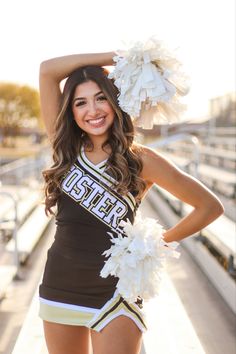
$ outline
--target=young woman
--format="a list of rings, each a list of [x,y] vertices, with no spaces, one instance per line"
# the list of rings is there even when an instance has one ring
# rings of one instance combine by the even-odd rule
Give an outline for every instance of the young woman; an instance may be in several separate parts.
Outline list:
[[[93,354],[140,354],[142,334],[147,328],[142,307],[142,300],[140,296],[135,303],[127,303],[117,292],[116,285],[118,278],[110,276],[104,280],[99,274],[105,260],[102,252],[112,246],[107,231],[120,232],[118,221],[129,219],[133,221],[137,208],[150,187],[155,183],[167,190],[178,198],[194,207],[193,211],[173,227],[164,233],[165,242],[178,241],[203,228],[222,214],[225,210],[218,198],[199,181],[182,171],[159,153],[134,141],[135,135],[134,127],[130,116],[119,108],[117,97],[119,92],[103,66],[113,65],[114,52],[71,55],[52,59],[42,62],[40,69],[40,86],[41,108],[48,136],[52,144],[54,164],[47,170],[43,172],[46,184],[46,212],[55,214],[57,227],[54,241],[48,252],[42,283],[39,288],[40,298],[40,316],[43,320],[46,343],[50,354],[89,354],[89,338],[93,344]],[[62,93],[59,84],[67,77]]]

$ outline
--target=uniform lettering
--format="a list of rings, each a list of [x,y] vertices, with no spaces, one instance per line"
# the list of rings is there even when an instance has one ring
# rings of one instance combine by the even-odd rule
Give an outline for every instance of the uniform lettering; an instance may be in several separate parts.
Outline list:
[[[80,202],[80,203],[85,209],[94,214],[103,222],[110,226],[114,229],[120,230],[118,224],[120,220],[125,216],[128,211],[128,206],[113,194],[107,190],[90,176],[84,174],[83,170],[82,170],[74,165],[69,172],[62,184],[62,188],[65,193],[73,198],[76,202]]]
[[[73,169],[71,173],[66,177],[62,185],[63,190],[66,192],[70,192],[79,179],[81,178],[83,174],[80,170],[76,169]]]
[[[71,192],[71,195],[77,200],[81,200],[86,193],[87,192],[87,188],[86,183],[89,187],[92,183],[92,182],[90,178],[86,176],[82,176],[79,181],[78,180],[74,188]]]
[[[94,212],[102,218],[106,215],[106,208],[112,203],[113,205],[116,201],[116,198],[114,197],[106,191],[103,197],[100,200],[95,207],[90,210]]]
[[[121,218],[125,215],[124,214],[126,208],[123,203],[122,203],[118,200],[117,200],[115,205],[114,206],[111,210],[109,214],[103,219],[114,227],[118,224],[119,221],[117,219]]]
[[[98,196],[99,193],[101,196],[104,191],[104,188],[103,188],[99,185],[91,180],[92,184],[90,185],[91,187],[92,192],[83,200],[82,205],[83,205],[87,208],[89,208],[94,200],[96,196]]]

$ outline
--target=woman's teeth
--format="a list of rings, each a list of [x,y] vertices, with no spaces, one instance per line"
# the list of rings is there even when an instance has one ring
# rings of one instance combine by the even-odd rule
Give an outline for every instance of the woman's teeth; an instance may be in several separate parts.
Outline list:
[[[97,126],[102,124],[100,123],[103,123],[105,119],[106,118],[102,117],[101,118],[90,120],[88,120],[88,122],[90,125]]]

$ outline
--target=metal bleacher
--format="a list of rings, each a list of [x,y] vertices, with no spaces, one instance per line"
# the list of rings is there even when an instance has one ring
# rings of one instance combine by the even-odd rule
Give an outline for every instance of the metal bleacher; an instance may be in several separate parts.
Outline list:
[[[223,297],[234,313],[236,313],[236,304],[235,300],[236,292],[236,230],[235,226],[236,216],[236,182],[235,165],[236,157],[232,151],[213,148],[202,145],[198,139],[188,134],[176,134],[165,139],[161,139],[151,144],[151,147],[156,148],[167,158],[175,163],[179,168],[196,177],[216,194],[223,202],[225,209],[225,213],[195,235],[193,237],[182,240],[182,244],[186,247],[215,287]],[[168,225],[173,218],[177,221],[191,211],[192,207],[182,202],[169,193],[155,184],[151,198],[153,206],[157,205],[157,200],[158,196],[166,201],[170,209],[162,215]],[[205,154],[212,156],[215,150],[215,159],[208,159],[208,166],[206,163]],[[233,165],[226,169],[221,167],[226,165],[228,160],[233,161]],[[199,156],[197,163],[192,156]],[[219,151],[221,164],[217,159]],[[194,138],[194,144],[189,143]],[[219,166],[215,166],[216,160]],[[198,150],[197,154],[194,149]],[[161,212],[157,206],[157,210]]]
[[[0,172],[1,185],[0,186],[0,279],[0,300],[3,300],[9,286],[13,280],[19,278],[20,265],[26,262],[36,245],[42,235],[50,220],[44,214],[42,202],[43,197],[42,190],[42,186],[40,179],[41,170],[46,162],[47,158],[43,150],[38,158],[24,158],[6,164],[1,167]]]

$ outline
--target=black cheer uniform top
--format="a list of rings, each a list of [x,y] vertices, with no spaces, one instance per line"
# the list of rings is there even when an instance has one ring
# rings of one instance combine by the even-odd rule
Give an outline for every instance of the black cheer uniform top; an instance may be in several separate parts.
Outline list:
[[[124,233],[118,225],[120,221],[128,218],[132,223],[138,206],[132,193],[128,193],[124,196],[119,195],[115,190],[109,191],[108,187],[113,179],[105,170],[107,160],[95,165],[87,158],[83,146],[77,159],[63,179],[61,186],[62,192],[57,202],[56,231],[54,242],[48,251],[48,255],[42,282],[39,288],[40,297],[49,300],[93,308],[100,308],[109,300],[116,289],[118,278],[113,276],[102,278],[100,272],[107,258],[101,254],[112,246],[108,232],[112,232],[114,236],[118,232]]]

